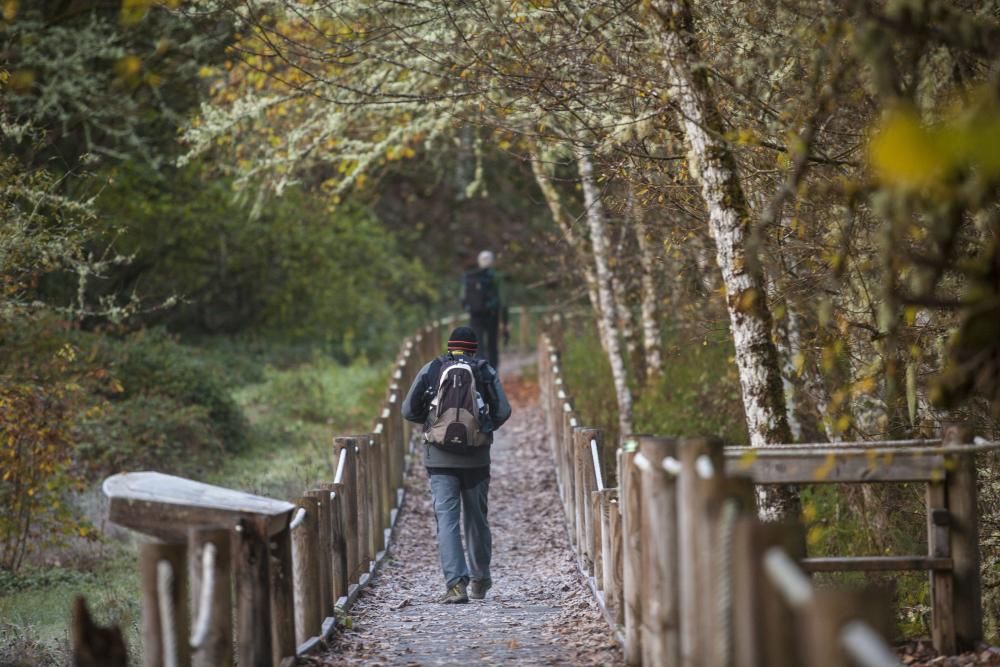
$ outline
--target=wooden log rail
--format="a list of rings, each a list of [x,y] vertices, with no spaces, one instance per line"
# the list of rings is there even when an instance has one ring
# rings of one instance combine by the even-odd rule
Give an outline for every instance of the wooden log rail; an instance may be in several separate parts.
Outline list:
[[[337,615],[348,609],[385,556],[403,497],[403,479],[411,442],[411,427],[402,420],[399,408],[408,387],[424,363],[443,351],[446,339],[455,318],[429,324],[404,341],[392,369],[390,384],[370,433],[333,438],[334,476],[287,502],[153,472],[121,473],[104,481],[112,521],[156,539],[140,548],[144,659],[146,666],[211,666],[232,665],[265,666],[288,664],[322,644],[337,625]],[[517,324],[529,326],[530,315],[523,315]]]
[[[946,427],[940,440],[791,445],[765,449],[727,448],[715,438],[667,438],[627,434],[615,452],[616,470],[611,479],[602,431],[588,427],[575,409],[553,341],[561,329],[558,315],[547,318],[537,347],[540,396],[570,538],[582,572],[623,645],[628,665],[707,666],[883,666],[900,664],[884,639],[892,629],[890,602],[882,591],[814,590],[810,580],[811,572],[844,571],[925,570],[930,574],[934,645],[943,654],[972,648],[982,633],[974,453],[997,449],[997,444],[975,441],[960,427]],[[754,484],[880,483],[907,482],[926,484],[928,553],[914,556],[806,558],[803,526],[759,522],[756,516]]]

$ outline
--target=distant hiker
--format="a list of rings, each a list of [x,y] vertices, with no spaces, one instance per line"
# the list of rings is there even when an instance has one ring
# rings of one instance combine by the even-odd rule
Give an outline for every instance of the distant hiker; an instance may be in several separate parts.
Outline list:
[[[498,351],[498,329],[502,328],[505,345],[509,339],[509,309],[503,289],[501,278],[494,268],[495,256],[491,250],[484,250],[477,255],[478,269],[467,272],[464,276],[462,294],[462,306],[469,315],[469,324],[476,334],[479,344],[479,357],[487,359],[493,368],[497,369],[499,364]]]
[[[427,363],[418,373],[402,405],[402,415],[406,420],[424,425],[424,462],[429,475],[437,528],[437,537],[440,559],[447,591],[440,601],[446,603],[466,603],[470,598],[482,600],[492,584],[490,570],[492,539],[487,519],[488,492],[490,477],[490,451],[494,432],[510,418],[511,409],[496,371],[487,361],[476,358],[477,336],[470,327],[460,326],[451,333],[446,354]],[[460,518],[464,527],[468,558],[462,542]]]

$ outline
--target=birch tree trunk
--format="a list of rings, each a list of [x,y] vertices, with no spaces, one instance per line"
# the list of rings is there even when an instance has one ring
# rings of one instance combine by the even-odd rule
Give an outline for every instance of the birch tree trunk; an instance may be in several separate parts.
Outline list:
[[[600,305],[597,289],[597,280],[582,239],[574,230],[570,216],[563,205],[561,197],[552,182],[552,175],[549,171],[546,160],[539,147],[535,146],[531,154],[531,165],[534,177],[550,210],[551,215],[564,240],[571,249],[578,260],[585,283],[590,303],[595,313],[599,310]],[[603,330],[599,328],[599,338],[603,349],[608,352]]]
[[[693,178],[699,183],[708,212],[710,232],[716,243],[718,263],[727,292],[727,302],[751,445],[759,447],[791,441],[784,400],[781,373],[776,348],[771,338],[772,318],[767,302],[767,284],[757,257],[748,248],[750,212],[732,152],[723,139],[723,126],[704,71],[694,33],[690,8],[685,1],[657,0],[651,6],[663,24],[659,39],[664,51],[664,68],[668,78],[669,97],[675,106],[688,148],[689,168]],[[758,487],[759,511],[764,519],[798,516],[799,508],[797,494],[787,488]]]
[[[627,361],[635,367],[638,351],[638,343],[633,314],[627,299],[627,265],[623,260],[628,254],[627,244],[628,238],[628,226],[624,226],[616,248],[609,258],[609,262],[618,327],[625,344]]]
[[[655,273],[656,268],[653,252],[653,246],[645,220],[644,213],[639,206],[630,187],[629,192],[629,211],[633,221],[638,244],[641,269],[641,322],[642,328],[645,371],[644,375],[647,383],[661,374],[663,369],[661,335],[659,323],[659,295],[656,288]]]
[[[577,152],[577,163],[583,191],[595,270],[599,305],[597,312],[599,328],[603,329],[606,342],[606,352],[611,368],[618,406],[620,435],[632,433],[632,397],[627,380],[626,367],[616,323],[616,307],[608,258],[609,248],[605,211],[596,184],[590,155],[583,149]]]

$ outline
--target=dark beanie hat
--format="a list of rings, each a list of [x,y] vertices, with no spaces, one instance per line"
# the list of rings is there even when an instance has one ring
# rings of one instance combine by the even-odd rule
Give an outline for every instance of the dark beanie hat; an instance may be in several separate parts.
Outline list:
[[[449,337],[448,344],[448,349],[460,350],[460,351],[473,353],[477,351],[478,344],[476,335],[473,329],[466,326],[459,326],[453,330]]]

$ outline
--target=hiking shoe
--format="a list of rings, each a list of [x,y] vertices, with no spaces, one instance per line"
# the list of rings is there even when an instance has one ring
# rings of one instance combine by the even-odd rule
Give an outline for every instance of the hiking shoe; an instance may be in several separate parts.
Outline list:
[[[450,588],[439,601],[444,604],[466,603],[469,601],[469,597],[467,593],[467,587],[465,583],[459,582]]]
[[[477,580],[473,579],[470,583],[469,594],[468,593],[469,598],[479,600],[484,599],[487,592],[492,586],[492,580],[490,579]]]

